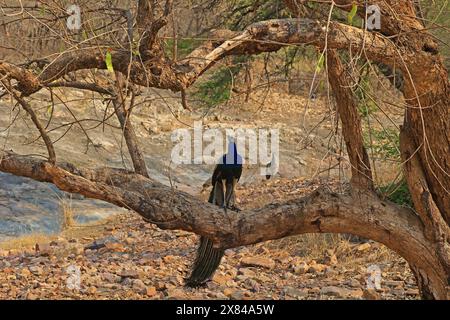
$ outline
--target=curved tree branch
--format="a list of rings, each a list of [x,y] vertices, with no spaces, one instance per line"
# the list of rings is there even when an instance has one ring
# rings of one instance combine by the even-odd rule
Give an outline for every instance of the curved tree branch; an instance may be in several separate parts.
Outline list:
[[[307,19],[276,19],[253,24],[244,31],[221,43],[214,41],[204,46],[213,49],[205,55],[205,50],[196,50],[190,56],[176,63],[168,61],[161,57],[155,61],[151,59],[143,62],[136,56],[126,51],[117,51],[112,53],[112,63],[115,70],[129,76],[130,81],[139,85],[179,91],[190,86],[204,72],[212,66],[219,60],[228,55],[254,54],[279,50],[283,46],[290,45],[307,44],[323,47],[327,41],[327,47],[331,49],[365,49],[369,58],[389,64],[400,63],[401,59],[395,45],[388,39],[376,33],[366,33],[360,29],[335,22],[331,22],[327,34],[324,22]],[[20,83],[19,90],[26,95],[32,94],[44,86],[71,72],[84,69],[106,69],[105,56],[97,51],[91,51],[82,50],[63,54],[52,63],[46,67],[40,75],[36,76],[31,71],[0,61],[0,74],[6,74]],[[134,57],[130,63],[130,55]]]
[[[22,157],[10,152],[4,153],[0,165],[0,170],[40,181],[51,182],[64,191],[83,194],[88,197],[102,200],[136,211],[147,221],[155,224],[162,229],[181,229],[205,236],[213,240],[216,247],[231,248],[303,233],[349,233],[372,239],[384,244],[404,257],[415,269],[428,271],[423,273],[436,291],[431,293],[434,298],[446,298],[446,273],[439,261],[439,256],[434,249],[434,243],[424,237],[423,224],[417,215],[412,211],[379,199],[374,193],[365,190],[355,189],[346,194],[337,194],[322,188],[305,197],[284,202],[271,204],[255,210],[228,213],[187,193],[175,190],[140,175],[125,170],[112,168],[90,169],[77,168],[69,164],[55,165],[29,157]]]

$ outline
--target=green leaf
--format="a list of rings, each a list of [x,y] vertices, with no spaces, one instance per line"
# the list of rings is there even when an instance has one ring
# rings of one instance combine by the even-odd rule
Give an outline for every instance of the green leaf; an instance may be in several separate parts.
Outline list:
[[[348,13],[347,18],[348,23],[351,25],[353,24],[353,20],[357,12],[357,6],[355,2],[353,2],[351,11]]]
[[[86,31],[84,30],[83,29],[82,35],[84,40],[87,40],[88,39],[88,35]]]
[[[324,52],[322,52],[319,58],[316,68],[316,73],[319,73],[322,69],[324,65]]]
[[[53,111],[53,105],[48,105],[47,108],[47,116],[50,117]]]
[[[112,63],[112,57],[111,52],[107,51],[105,59],[106,67],[107,65],[107,70],[113,73],[114,71],[114,69]]]

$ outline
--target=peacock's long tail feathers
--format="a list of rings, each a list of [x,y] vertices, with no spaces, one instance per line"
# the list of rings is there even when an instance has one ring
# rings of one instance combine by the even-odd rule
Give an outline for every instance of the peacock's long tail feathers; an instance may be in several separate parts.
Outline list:
[[[222,258],[224,254],[224,249],[218,249],[213,247],[213,242],[207,238],[202,236],[200,239],[200,244],[197,251],[197,255],[196,259],[194,263],[193,270],[190,276],[186,281],[186,286],[196,287],[201,285],[211,278],[218,267]]]
[[[224,253],[223,249],[213,247],[213,242],[209,239],[202,236],[200,239],[200,243],[197,250],[197,254],[190,277],[186,281],[186,286],[196,287],[203,284],[212,277],[219,265]],[[224,188],[222,180],[217,181],[210,194],[208,201],[219,206],[222,206],[224,202]]]

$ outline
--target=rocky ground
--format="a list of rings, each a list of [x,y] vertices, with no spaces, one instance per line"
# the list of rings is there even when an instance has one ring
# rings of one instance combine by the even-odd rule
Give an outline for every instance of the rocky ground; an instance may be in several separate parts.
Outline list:
[[[160,230],[131,213],[125,212],[114,213],[113,208],[96,206],[79,195],[68,196],[77,223],[88,221],[90,225],[79,225],[54,236],[47,235],[58,231],[60,224],[54,222],[61,218],[66,195],[55,196],[49,193],[49,186],[3,175],[0,179],[0,235],[15,237],[32,232],[25,242],[21,237],[0,244],[0,298],[11,299],[418,299],[418,292],[414,280],[405,261],[379,243],[350,243],[345,236],[329,235],[304,235],[228,250],[216,275],[205,287],[196,289],[187,288],[182,285],[195,256],[197,236],[185,232]],[[309,101],[301,95],[292,95],[281,92],[256,92],[248,103],[236,96],[231,102],[204,112],[191,103],[196,112],[190,113],[180,107],[179,97],[152,90],[133,112],[132,119],[152,178],[169,185],[167,164],[172,149],[171,134],[174,129],[190,127],[196,121],[202,121],[205,128],[280,128],[280,170],[276,180],[262,181],[258,168],[245,167],[238,189],[237,206],[248,209],[305,195],[327,181],[348,181],[349,166],[341,149],[342,140],[337,133],[334,116],[324,97]],[[55,145],[60,161],[69,161],[77,165],[92,167],[105,165],[130,168],[130,162],[123,148],[123,141],[113,116],[104,127],[96,123],[111,111],[102,100],[81,92],[58,89],[57,93],[69,100],[66,104],[58,103],[53,110],[51,139],[59,142]],[[0,113],[0,128],[8,128],[0,133],[0,141],[6,148],[22,154],[43,153],[43,147],[25,114],[17,114],[12,105],[2,102]],[[205,199],[209,191],[200,189],[213,170],[210,165],[172,167],[170,173],[175,186]],[[49,122],[49,95],[41,92],[32,103],[42,121]],[[386,164],[376,162],[377,179],[390,181],[399,169],[390,162]],[[368,269],[374,265],[381,269],[381,289],[367,290]],[[86,124],[83,130],[76,125],[66,134],[66,127],[73,122],[72,111]],[[110,217],[97,221],[89,220],[93,212],[103,216],[103,209],[111,213]],[[345,184],[335,184],[330,186],[340,192]],[[401,117],[394,112],[388,116],[398,122]],[[379,112],[380,123],[386,123],[383,112]],[[33,232],[47,233],[38,237]]]
[[[304,235],[228,250],[219,269],[212,280],[205,287],[196,289],[183,287],[183,283],[195,255],[197,236],[181,231],[165,231],[145,222],[137,215],[130,213],[123,213],[110,218],[100,225],[83,228],[84,232],[75,230],[22,249],[9,249],[4,245],[0,252],[0,298],[5,299],[418,299],[418,289],[405,261],[380,244],[370,242],[350,243],[341,236],[321,235]],[[261,183],[253,188],[239,188],[239,203],[242,208],[251,208],[257,202],[261,204],[283,198],[297,197],[317,186],[313,183],[298,179],[286,181],[282,179]],[[381,290],[367,290],[368,268],[376,264],[381,270]],[[79,269],[79,283],[76,276]]]

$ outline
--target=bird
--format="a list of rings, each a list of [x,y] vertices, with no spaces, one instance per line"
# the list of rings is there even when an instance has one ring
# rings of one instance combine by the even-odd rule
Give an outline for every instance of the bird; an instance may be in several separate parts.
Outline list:
[[[227,153],[220,158],[214,170],[211,181],[213,187],[210,193],[208,201],[209,202],[223,208],[226,214],[228,209],[239,211],[235,204],[235,187],[241,176],[242,172],[242,157],[238,154],[236,145],[234,141],[230,140]],[[201,235],[199,245],[197,251],[197,255],[193,265],[191,273],[185,284],[190,287],[198,287],[204,285],[214,274],[219,265],[225,250],[222,248],[214,248],[213,243],[209,238]]]

